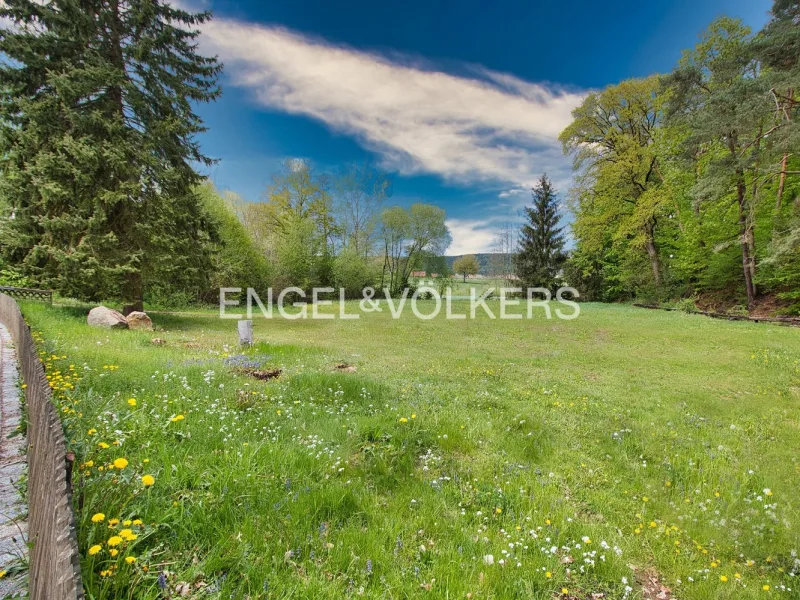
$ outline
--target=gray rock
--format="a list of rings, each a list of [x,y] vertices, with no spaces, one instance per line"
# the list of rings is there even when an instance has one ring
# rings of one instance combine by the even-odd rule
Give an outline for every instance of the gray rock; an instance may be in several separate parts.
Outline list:
[[[112,328],[128,328],[128,322],[122,314],[116,311],[103,306],[99,306],[92,309],[89,313],[87,321],[90,326]]]

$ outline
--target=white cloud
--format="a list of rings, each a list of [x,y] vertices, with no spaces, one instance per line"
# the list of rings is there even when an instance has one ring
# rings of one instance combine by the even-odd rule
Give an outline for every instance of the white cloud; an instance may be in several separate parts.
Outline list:
[[[216,18],[203,26],[201,44],[205,51],[220,55],[232,85],[249,89],[257,101],[266,108],[312,117],[337,131],[355,136],[364,146],[381,156],[385,167],[407,174],[432,173],[457,183],[498,182],[516,188],[528,188],[542,172],[566,174],[570,170],[557,141],[558,134],[569,123],[571,110],[580,103],[584,95],[521,80],[510,75],[473,67],[474,78],[462,77],[422,67],[408,59],[384,56],[337,46],[277,27],[257,25],[226,18]]]
[[[476,220],[454,219],[447,219],[446,224],[450,230],[452,237],[452,242],[447,251],[447,255],[454,256],[490,252],[491,244],[497,233],[495,229],[488,227],[486,221]]]
[[[498,195],[499,198],[509,198],[509,197],[522,195],[530,191],[519,187],[515,187],[510,189],[501,191]]]

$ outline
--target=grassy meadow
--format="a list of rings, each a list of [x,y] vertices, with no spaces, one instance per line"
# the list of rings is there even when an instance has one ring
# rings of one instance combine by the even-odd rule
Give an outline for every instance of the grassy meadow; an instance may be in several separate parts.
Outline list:
[[[800,330],[609,305],[584,304],[578,319],[493,320],[417,320],[409,311],[397,321],[385,311],[362,314],[359,320],[292,320],[255,318],[255,346],[241,351],[234,321],[219,319],[217,312],[152,313],[156,332],[101,330],[86,326],[86,309],[25,304],[22,309],[37,335],[77,461],[74,485],[84,580],[89,598],[287,598],[594,599],[653,598],[710,599],[797,598],[800,562]]]

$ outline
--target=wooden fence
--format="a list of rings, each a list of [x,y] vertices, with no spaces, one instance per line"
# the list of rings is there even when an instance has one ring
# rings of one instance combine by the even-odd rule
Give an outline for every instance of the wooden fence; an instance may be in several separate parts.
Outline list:
[[[32,545],[29,572],[29,597],[34,600],[83,600],[79,556],[68,469],[68,459],[62,424],[51,397],[51,390],[28,327],[15,300],[8,295],[0,293],[0,320],[9,330],[15,345],[23,379],[26,385],[25,394],[27,417],[28,466],[29,540]]]
[[[28,288],[21,288],[5,286],[0,286],[0,294],[5,294],[12,297],[23,300],[38,300],[47,302],[52,305],[53,291],[47,290]]]

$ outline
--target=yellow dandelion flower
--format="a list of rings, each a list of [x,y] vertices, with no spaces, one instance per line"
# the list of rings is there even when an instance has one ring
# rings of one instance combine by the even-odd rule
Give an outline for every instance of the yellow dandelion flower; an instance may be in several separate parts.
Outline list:
[[[137,404],[137,400],[134,398],[130,398],[127,402],[131,407],[135,407]]]
[[[408,421],[409,420],[405,417],[401,417],[399,420],[400,423],[407,423]]]
[[[115,459],[113,465],[114,463],[115,468],[119,469],[123,469],[129,465],[128,461],[124,458],[118,458],[116,459]]]
[[[88,554],[93,556],[94,555],[98,554],[102,549],[102,545],[94,545],[89,548],[88,553]]]
[[[92,522],[97,523],[101,522],[105,520],[105,514],[101,513],[96,513],[91,518]]]
[[[723,583],[728,581],[728,577],[724,575],[721,575],[720,577],[720,581],[723,582]]]
[[[120,545],[123,541],[123,538],[119,536],[112,536],[108,541],[108,545],[112,547]]]
[[[126,563],[131,564],[135,563],[136,562],[136,558],[132,556],[127,556],[125,559]]]
[[[552,578],[552,573],[548,571],[548,572],[545,573],[545,577],[548,578]]]
[[[149,487],[153,485],[154,485],[155,481],[154,477],[151,475],[146,475],[142,476],[141,480],[144,486]]]

